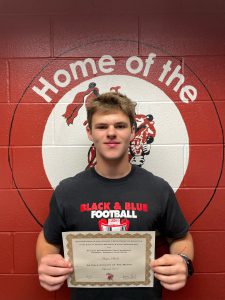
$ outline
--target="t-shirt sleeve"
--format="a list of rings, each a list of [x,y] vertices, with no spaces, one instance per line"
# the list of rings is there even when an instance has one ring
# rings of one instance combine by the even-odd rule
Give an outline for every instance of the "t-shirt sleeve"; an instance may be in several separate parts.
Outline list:
[[[57,245],[62,244],[62,232],[65,231],[65,221],[64,221],[62,208],[60,208],[56,198],[56,192],[53,192],[52,197],[50,203],[50,209],[49,214],[43,226],[44,235],[47,241],[52,244],[56,244]]]
[[[168,198],[161,220],[161,233],[166,237],[175,239],[182,238],[187,233],[189,229],[189,225],[186,220],[181,210],[176,198],[175,194],[170,186],[169,187]]]

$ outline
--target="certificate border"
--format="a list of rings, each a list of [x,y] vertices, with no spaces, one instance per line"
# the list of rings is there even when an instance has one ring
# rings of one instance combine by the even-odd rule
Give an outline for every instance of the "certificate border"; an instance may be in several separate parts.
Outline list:
[[[145,281],[139,281],[117,282],[77,282],[75,276],[75,272],[72,273],[70,279],[70,284],[74,286],[74,287],[89,286],[93,287],[97,286],[102,287],[119,286],[117,287],[124,286],[122,287],[131,286],[137,286],[141,285],[144,286],[148,286],[151,284],[150,271],[151,251],[151,247],[152,233],[130,233],[121,234],[117,233],[113,234],[107,233],[108,234],[97,233],[93,233],[87,232],[89,233],[68,233],[66,236],[67,245],[66,246],[67,250],[67,254],[73,264],[74,263],[72,244],[73,239],[102,238],[129,238],[145,238],[146,242],[146,258]]]

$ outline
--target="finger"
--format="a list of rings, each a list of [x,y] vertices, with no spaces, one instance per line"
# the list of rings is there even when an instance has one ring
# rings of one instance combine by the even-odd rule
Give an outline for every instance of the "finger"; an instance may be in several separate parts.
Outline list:
[[[160,266],[154,267],[154,272],[158,274],[167,275],[174,275],[178,273],[178,268],[175,264],[175,266]]]
[[[163,287],[169,290],[174,291],[178,290],[184,287],[185,286],[185,282],[181,282],[173,284],[163,283],[165,282],[160,282]]]
[[[38,273],[40,274],[44,274],[52,276],[58,276],[65,275],[69,274],[73,272],[73,268],[70,268],[60,267],[40,265],[38,269]]]
[[[56,276],[56,277],[43,274],[39,276],[40,283],[41,283],[45,285],[51,286],[54,287],[52,286],[62,285],[65,281],[66,280],[67,280],[69,276],[68,275]]]
[[[57,290],[61,288],[63,284],[64,283],[52,286],[42,282],[40,282],[40,285],[45,289],[51,292],[52,290],[52,292]]]
[[[150,263],[150,266],[154,267],[158,266],[162,266],[165,265],[163,266],[173,265],[177,263],[177,262],[181,262],[182,260],[182,258],[178,255],[166,254],[164,255],[159,258],[155,260]]]
[[[173,275],[169,276],[161,274],[156,273],[154,274],[157,279],[166,284],[174,284],[180,282],[185,282],[186,280],[186,276],[184,275]]]
[[[61,255],[55,254],[57,255],[47,255],[41,259],[41,263],[51,266],[60,267],[71,267],[71,263],[63,258]]]

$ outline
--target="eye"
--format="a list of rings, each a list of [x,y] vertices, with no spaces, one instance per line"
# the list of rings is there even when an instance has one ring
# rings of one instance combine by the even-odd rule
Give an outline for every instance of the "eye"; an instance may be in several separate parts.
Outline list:
[[[101,129],[102,130],[107,128],[107,125],[105,124],[99,124],[98,126],[97,124],[95,128],[97,129]]]
[[[118,123],[120,124],[116,124],[115,127],[115,128],[120,129],[122,129],[127,128],[127,124],[123,123]]]

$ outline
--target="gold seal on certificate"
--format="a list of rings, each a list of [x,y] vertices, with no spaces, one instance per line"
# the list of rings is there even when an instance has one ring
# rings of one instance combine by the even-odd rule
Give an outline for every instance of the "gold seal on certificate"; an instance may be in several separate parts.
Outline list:
[[[105,287],[153,287],[153,273],[150,267],[150,261],[154,259],[155,251],[155,231],[105,232],[94,231],[88,232],[84,231],[82,232],[63,232],[63,242],[65,258],[72,262],[74,270],[68,280],[68,287],[75,287],[96,288]]]

